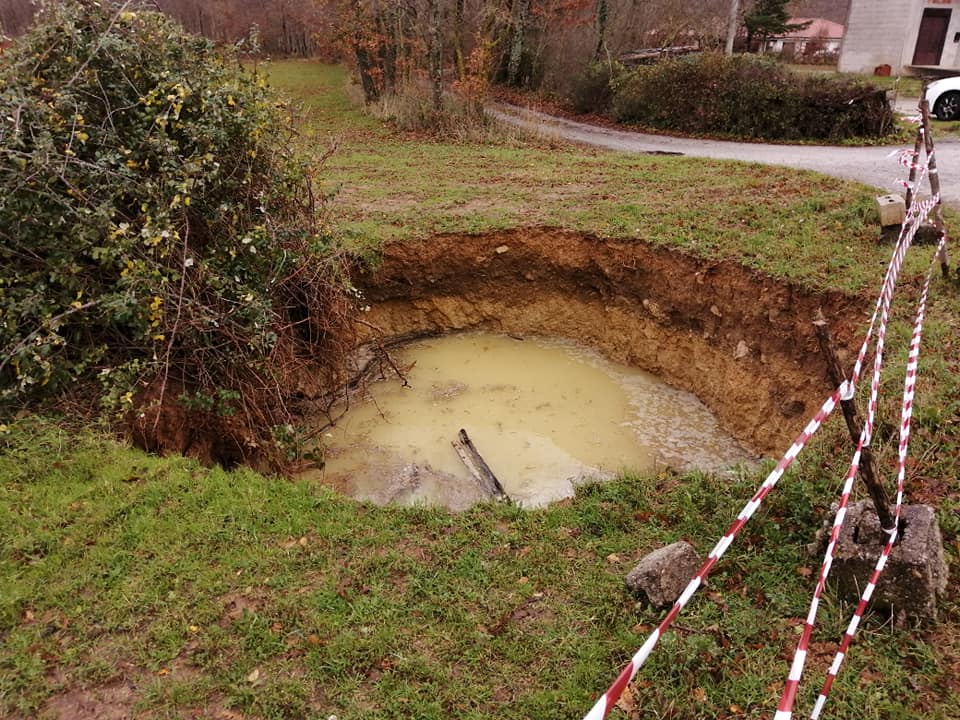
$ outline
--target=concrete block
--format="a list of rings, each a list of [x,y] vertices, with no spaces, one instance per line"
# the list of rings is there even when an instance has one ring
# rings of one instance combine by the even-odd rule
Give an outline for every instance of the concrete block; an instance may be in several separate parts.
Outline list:
[[[626,584],[629,590],[636,595],[645,595],[652,605],[659,607],[669,606],[676,600],[696,573],[702,562],[695,549],[688,542],[680,541],[656,550],[644,557],[626,577]]]
[[[933,508],[925,505],[903,506],[901,513],[901,536],[892,551],[871,601],[871,608],[891,612],[899,624],[908,621],[935,621],[937,600],[946,590],[948,574],[940,531]],[[865,501],[850,506],[839,536],[831,575],[841,596],[852,602],[857,602],[873,571],[886,539],[871,502]]]
[[[881,227],[887,227],[897,225],[902,225],[905,219],[906,208],[904,198],[897,194],[891,194],[876,197],[876,201],[879,213]]]

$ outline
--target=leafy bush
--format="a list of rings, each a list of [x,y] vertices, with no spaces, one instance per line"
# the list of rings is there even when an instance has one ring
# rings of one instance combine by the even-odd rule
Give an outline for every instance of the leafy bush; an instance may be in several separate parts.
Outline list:
[[[592,63],[583,70],[576,78],[570,93],[570,98],[574,109],[580,113],[602,113],[608,110],[613,100],[613,85],[618,75],[622,74],[623,70],[622,66],[599,62],[601,63]]]
[[[795,75],[772,61],[751,56],[728,57],[718,54],[703,55],[674,59],[637,69],[616,83],[612,112],[618,120],[691,133],[706,133],[771,140],[841,140],[849,138],[882,137],[894,129],[893,114],[884,92],[866,83],[819,76]]]
[[[178,401],[175,411],[207,417],[213,432],[233,433],[232,460],[269,454],[262,441],[286,421],[284,387],[307,364],[328,374],[335,372],[350,316],[338,256],[324,232],[311,186],[311,165],[297,155],[289,118],[259,76],[245,74],[204,39],[188,37],[162,14],[88,0],[44,4],[34,29],[3,55],[0,81],[0,411],[60,393],[78,379],[101,377],[107,405],[141,427],[146,446],[164,445],[144,427],[150,419],[155,430],[171,401]]]

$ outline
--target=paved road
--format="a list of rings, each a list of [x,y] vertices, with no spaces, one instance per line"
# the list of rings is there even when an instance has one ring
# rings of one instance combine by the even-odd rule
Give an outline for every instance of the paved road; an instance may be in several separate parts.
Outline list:
[[[905,178],[907,171],[899,165],[891,153],[906,146],[849,147],[797,145],[777,145],[671,137],[611,129],[560,118],[536,111],[505,105],[498,105],[490,109],[492,115],[507,123],[574,142],[623,152],[646,153],[665,153],[721,159],[730,159],[818,171],[841,178],[859,181],[874,186],[884,193],[902,191],[898,178]],[[945,140],[937,143],[937,159],[944,203],[960,209],[960,142]]]

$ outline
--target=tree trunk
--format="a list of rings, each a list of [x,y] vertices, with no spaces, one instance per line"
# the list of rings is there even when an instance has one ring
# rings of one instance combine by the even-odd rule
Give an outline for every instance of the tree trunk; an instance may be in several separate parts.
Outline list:
[[[454,26],[454,52],[458,79],[463,80],[466,76],[466,71],[464,54],[463,49],[463,32],[465,0],[456,0]]]
[[[531,0],[517,0],[512,38],[507,71],[507,81],[510,86],[519,84],[520,69],[525,47],[525,41],[526,29],[529,19]]]
[[[363,23],[362,11],[359,0],[354,0],[353,4],[355,25],[352,37],[352,48],[354,52],[365,100],[368,104],[376,101],[380,98],[380,87],[377,81],[376,74],[377,68],[376,59],[364,42]]]
[[[429,27],[429,69],[432,85],[432,104],[434,112],[440,113],[442,109],[443,90],[442,73],[442,49],[440,32],[441,16],[441,0],[430,0],[429,10],[430,14]]]
[[[739,18],[740,0],[731,0],[731,4],[726,41],[725,51],[725,55],[732,56],[734,47],[735,40],[739,26]]]
[[[606,48],[606,34],[609,12],[607,0],[598,0],[596,12],[596,23],[598,35],[598,40],[594,55],[594,62],[599,62],[603,53]]]

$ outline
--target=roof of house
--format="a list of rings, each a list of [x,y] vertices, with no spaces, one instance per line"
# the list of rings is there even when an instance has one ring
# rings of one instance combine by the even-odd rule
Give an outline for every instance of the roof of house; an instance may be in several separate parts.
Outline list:
[[[844,25],[821,18],[802,18],[798,17],[789,19],[789,24],[800,24],[808,22],[810,23],[806,28],[785,33],[777,37],[806,38],[804,39],[819,38],[842,38],[845,31]]]

